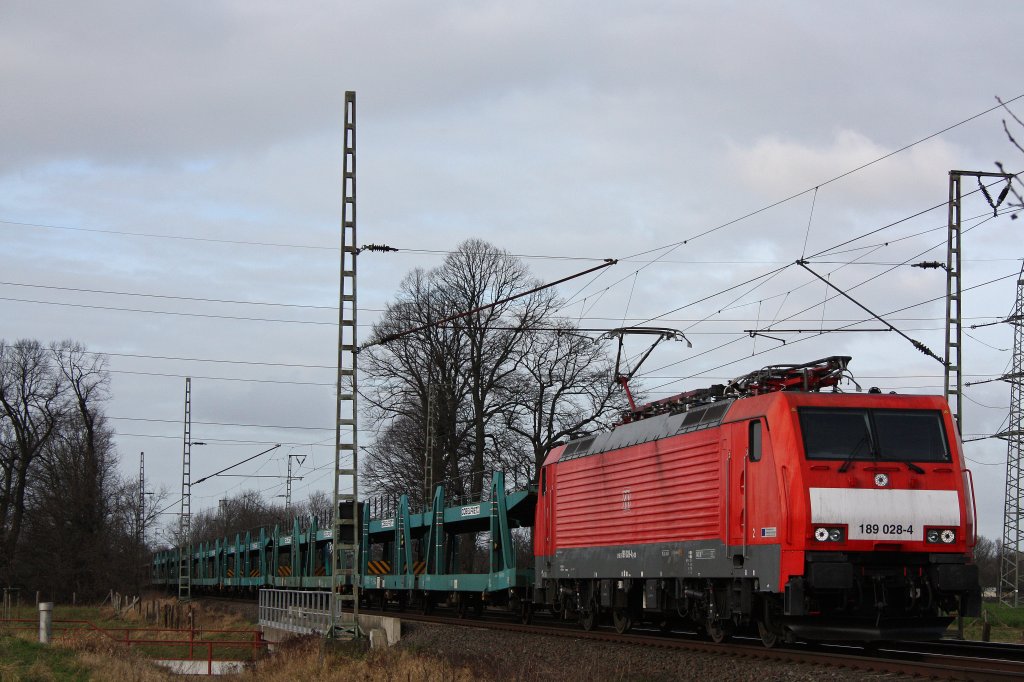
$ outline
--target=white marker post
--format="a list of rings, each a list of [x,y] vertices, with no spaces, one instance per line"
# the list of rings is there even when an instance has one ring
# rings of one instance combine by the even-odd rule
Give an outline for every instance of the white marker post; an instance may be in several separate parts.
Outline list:
[[[50,644],[52,631],[52,616],[53,602],[39,602],[39,642],[42,644]]]

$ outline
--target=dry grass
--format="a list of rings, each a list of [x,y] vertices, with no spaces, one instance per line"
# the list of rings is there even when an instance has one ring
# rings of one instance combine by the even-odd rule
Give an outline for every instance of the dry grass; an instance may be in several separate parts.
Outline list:
[[[141,614],[132,611],[118,618],[110,607],[66,607],[56,606],[55,621],[71,618],[89,621],[103,632],[84,626],[62,627],[61,623],[55,622],[54,640],[57,645],[74,650],[116,656],[126,648],[120,641],[127,635],[132,639],[161,640],[189,640],[187,608],[183,608],[180,623],[186,629],[178,631],[164,631],[161,621],[154,625],[145,621],[145,611]],[[236,641],[247,642],[253,641],[255,625],[229,608],[196,603],[192,605],[195,644],[190,650],[196,658],[206,658],[208,642]],[[130,651],[139,653],[141,658],[190,658],[189,644],[173,645],[138,644],[132,646]],[[221,644],[213,646],[214,659],[251,660],[253,652],[252,646],[230,646]],[[165,604],[173,605],[176,600],[161,600],[160,611]],[[32,629],[26,633],[30,638],[35,636]],[[228,632],[212,632],[216,630],[225,630]]]
[[[337,646],[325,646],[324,641],[316,637],[293,638],[279,646],[274,655],[261,661],[245,673],[224,679],[243,680],[249,682],[274,682],[285,679],[297,679],[303,682],[332,682],[336,681],[385,682],[428,681],[449,682],[475,682],[488,679],[473,674],[469,668],[424,654],[395,649],[367,650],[360,644],[344,644]]]
[[[349,681],[382,682],[412,682],[422,680],[450,682],[476,682],[505,677],[476,674],[463,662],[452,662],[430,654],[399,649],[367,650],[364,643],[326,643],[319,637],[294,638],[279,645],[273,655],[263,657],[241,674],[220,678],[250,682],[276,682],[284,679],[305,682]],[[87,630],[54,631],[54,647],[39,647],[33,643],[38,633],[34,629],[9,632],[19,649],[28,650],[30,655],[15,663],[0,655],[0,682],[62,682],[69,679],[120,682],[165,682],[183,679],[150,662],[151,657],[174,658],[188,655],[171,647],[142,649],[125,645],[100,632]],[[133,611],[118,619],[110,607],[80,607],[63,609],[58,605],[54,617],[88,620],[107,628],[140,627],[131,636],[170,640],[174,633],[144,633],[144,619]],[[251,630],[255,625],[230,604],[207,603],[194,605],[196,627],[206,630]],[[250,656],[251,649],[215,648],[215,659],[242,659]],[[196,658],[205,658],[206,648],[196,645]],[[221,639],[243,639],[242,635],[224,633]],[[174,600],[161,600],[161,606]]]
[[[77,654],[77,659],[90,673],[89,679],[113,682],[167,682],[171,680],[181,680],[180,676],[174,675],[160,668],[155,664],[133,652],[129,653],[122,652],[118,656],[100,652],[82,651]]]

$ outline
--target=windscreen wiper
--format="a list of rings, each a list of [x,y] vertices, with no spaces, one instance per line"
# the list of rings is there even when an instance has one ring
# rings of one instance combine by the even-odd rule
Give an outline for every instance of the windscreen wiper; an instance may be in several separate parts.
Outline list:
[[[919,474],[924,474],[926,473],[924,469],[914,463],[910,461],[904,461],[904,465],[905,463],[909,469]]]
[[[847,471],[853,463],[854,459],[861,448],[868,440],[868,436],[865,434],[855,445],[847,456],[843,463],[838,470],[839,473],[843,473]]]

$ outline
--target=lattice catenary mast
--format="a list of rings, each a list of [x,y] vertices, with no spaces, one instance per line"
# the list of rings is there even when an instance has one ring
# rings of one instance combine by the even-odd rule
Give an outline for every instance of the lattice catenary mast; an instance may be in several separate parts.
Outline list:
[[[1021,585],[1021,552],[1024,547],[1024,535],[1022,531],[1021,516],[1024,502],[1022,498],[1024,454],[1024,267],[1018,281],[1017,295],[1013,315],[1006,321],[1014,325],[1014,345],[1010,372],[1002,378],[1011,384],[1009,421],[1006,431],[996,435],[1008,442],[1003,534],[999,592],[1002,603],[1017,607],[1021,605],[1020,589]]]
[[[285,504],[286,512],[290,512],[292,500],[292,480],[302,480],[302,476],[293,476],[293,469],[292,465],[293,459],[298,459],[300,467],[304,463],[305,455],[288,454],[286,482]]]
[[[964,176],[977,179],[981,191],[995,213],[1006,197],[1011,176],[1005,173],[977,171],[951,170],[949,174],[948,229],[946,271],[946,326],[944,364],[944,395],[949,403],[954,421],[961,436],[963,432],[962,416],[963,408],[962,304],[962,253],[961,249],[962,223],[962,184]],[[1008,182],[996,201],[982,183],[982,178],[1002,178]]]
[[[358,635],[359,588],[357,582],[357,564],[359,535],[358,514],[358,431],[357,416],[356,261],[358,253],[356,234],[356,105],[355,91],[345,91],[341,234],[337,382],[337,403],[332,538],[332,586],[331,615],[334,634]],[[352,620],[343,622],[341,616],[347,603],[351,608]]]
[[[145,467],[145,461],[144,452],[140,452],[140,456],[139,461],[140,465],[137,520],[137,533],[139,546],[142,547],[145,542]]]
[[[178,585],[179,589],[179,600],[185,601],[190,600],[191,574],[190,557],[191,553],[190,540],[190,489],[191,485],[190,470],[191,428],[191,378],[186,376],[185,386],[184,442],[183,446],[182,483],[182,494],[179,533],[180,540]]]

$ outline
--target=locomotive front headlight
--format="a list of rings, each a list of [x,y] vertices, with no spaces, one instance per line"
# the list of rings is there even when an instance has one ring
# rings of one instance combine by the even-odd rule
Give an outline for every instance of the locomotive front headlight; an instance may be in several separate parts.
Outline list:
[[[820,527],[815,530],[814,536],[816,540],[820,542],[824,542],[829,540],[830,534],[828,528]]]
[[[928,529],[926,536],[926,541],[929,543],[938,543],[940,539],[940,532],[936,529]]]
[[[952,544],[955,540],[956,536],[955,532],[951,529],[946,529],[941,532],[941,541],[946,544]]]
[[[829,530],[829,540],[832,542],[838,542],[842,541],[842,530],[838,528],[833,528]]]

